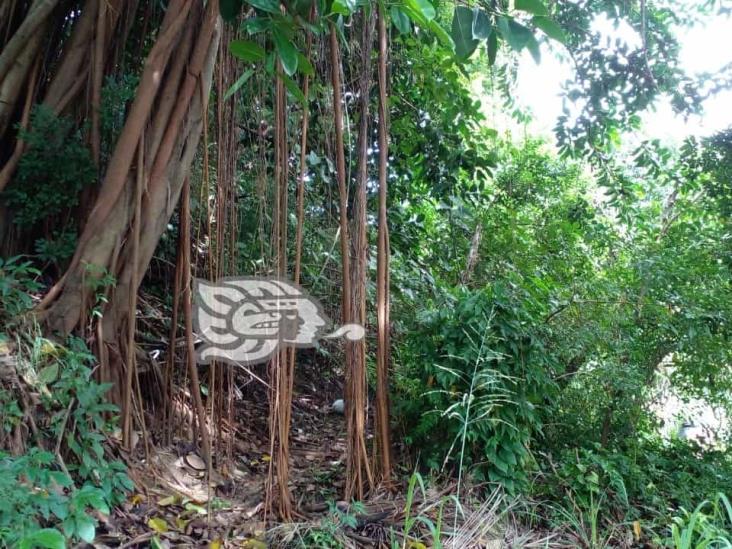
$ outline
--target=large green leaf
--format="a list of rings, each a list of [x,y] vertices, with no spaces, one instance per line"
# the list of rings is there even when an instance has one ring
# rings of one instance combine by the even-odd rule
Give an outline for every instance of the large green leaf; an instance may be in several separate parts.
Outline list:
[[[478,8],[473,8],[472,31],[472,37],[479,40],[483,39],[487,39],[492,30],[490,19],[487,13],[483,10]]]
[[[427,23],[427,28],[432,31],[441,43],[447,48],[453,52],[455,48],[455,45],[450,35],[445,30],[436,20],[432,20]]]
[[[84,541],[91,544],[94,540],[96,535],[96,525],[94,520],[86,514],[76,517],[75,523],[76,527],[76,534]]]
[[[248,62],[253,62],[262,60],[265,56],[265,50],[255,42],[244,40],[234,40],[229,43],[229,49],[233,56]]]
[[[284,71],[288,76],[292,76],[298,68],[298,52],[286,35],[276,26],[273,30],[273,36],[276,49]]]
[[[536,27],[543,31],[547,36],[564,44],[567,39],[563,30],[555,21],[548,17],[537,16],[532,18],[532,21]]]
[[[456,6],[454,12],[451,30],[451,36],[455,46],[455,52],[458,57],[462,59],[466,59],[470,57],[477,47],[479,42],[473,36],[473,11],[469,8],[462,6]]]
[[[492,32],[487,40],[487,51],[489,66],[493,66],[495,64],[498,48],[498,38],[496,32]]]
[[[66,547],[65,537],[57,529],[45,528],[34,532],[21,539],[18,545],[18,549],[44,548],[42,549],[65,549]]]
[[[522,50],[533,37],[532,31],[528,28],[512,19],[505,17],[500,17],[498,21],[498,30],[509,45],[513,50],[518,51]]]
[[[544,4],[541,0],[515,0],[514,5],[517,10],[525,11],[534,15],[543,16],[548,15],[548,10]]]
[[[276,0],[246,0],[250,5],[260,10],[270,13],[277,14],[281,14],[280,3]]]
[[[304,55],[298,52],[298,68],[302,74],[309,76],[314,76],[315,72],[314,68],[309,59]]]
[[[351,15],[356,9],[357,4],[356,0],[334,0],[331,9],[331,13],[339,14],[347,17]]]
[[[538,41],[536,39],[532,34],[526,43],[526,46],[532,56],[534,60],[537,64],[540,62],[541,58],[540,50]]]
[[[410,23],[409,18],[398,6],[392,6],[390,9],[390,14],[391,20],[395,27],[396,27],[400,34],[407,34],[411,32],[411,27]]]
[[[270,29],[272,24],[272,20],[268,17],[254,17],[246,20],[243,25],[246,30],[248,34],[256,34]]]
[[[406,0],[406,6],[410,7],[424,18],[424,20],[429,21],[433,19],[436,15],[435,9],[429,0]]]

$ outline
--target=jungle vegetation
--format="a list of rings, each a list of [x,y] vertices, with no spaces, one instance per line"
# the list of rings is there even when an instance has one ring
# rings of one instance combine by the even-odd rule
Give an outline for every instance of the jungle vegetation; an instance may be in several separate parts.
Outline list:
[[[732,381],[732,129],[673,141],[643,132],[643,116],[665,100],[680,118],[703,114],[704,102],[732,86],[732,66],[700,75],[681,63],[681,31],[731,13],[724,1],[610,0],[2,0],[0,15],[0,547],[118,546],[301,547],[485,547],[494,541],[505,546],[732,548],[732,458],[729,453]],[[266,364],[243,367],[221,362],[196,364],[194,278],[216,282],[231,276],[281,277],[302,286],[337,324],[360,323],[367,335],[359,341],[322,339],[311,349],[280,348]],[[561,86],[565,108],[550,135],[537,132],[515,96],[525,51],[539,64],[555,54],[569,60],[573,77]],[[174,454],[206,487],[197,497],[163,483],[161,455]],[[691,437],[692,402],[714,411],[718,422]],[[596,28],[600,18],[629,31],[608,37]],[[328,408],[335,398],[346,400],[342,417]],[[244,514],[242,505],[255,496],[262,501]]]

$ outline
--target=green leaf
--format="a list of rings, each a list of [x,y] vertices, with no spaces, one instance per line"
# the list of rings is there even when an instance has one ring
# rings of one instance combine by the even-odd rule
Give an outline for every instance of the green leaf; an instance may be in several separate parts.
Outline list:
[[[566,43],[566,37],[562,28],[553,20],[547,17],[537,16],[532,18],[532,21],[535,26],[541,30],[549,37],[562,43]]]
[[[509,469],[509,465],[505,462],[499,457],[495,456],[492,461],[495,466],[503,473],[507,473]]]
[[[485,11],[478,8],[473,8],[472,31],[472,37],[479,40],[483,39],[487,39],[491,32],[492,28],[489,17]]]
[[[390,9],[390,14],[391,20],[395,27],[396,27],[400,34],[409,34],[411,31],[411,25],[408,16],[397,6],[392,6]]]
[[[416,10],[413,6],[407,5],[406,4],[399,7],[400,10],[407,15],[407,16],[415,25],[419,25],[423,28],[427,28],[429,22],[420,11]]]
[[[281,13],[279,2],[276,0],[246,0],[250,5],[260,10],[270,13],[277,14]]]
[[[255,70],[251,69],[247,69],[227,91],[223,99],[226,101],[240,89],[248,80],[253,74]]]
[[[455,45],[455,52],[458,57],[462,59],[466,59],[470,57],[477,47],[479,42],[473,36],[472,26],[473,22],[473,11],[467,7],[461,6],[456,6],[454,12],[452,23],[451,34],[452,39]]]
[[[406,0],[406,6],[411,8],[422,16],[426,21],[430,21],[435,18],[436,14],[435,8],[433,6],[428,0]]]
[[[185,510],[195,512],[201,515],[206,515],[208,510],[204,507],[200,505],[195,504],[191,502],[189,502],[185,504]]]
[[[535,37],[531,35],[530,39],[527,41],[526,46],[533,58],[536,63],[540,63],[541,57],[540,51],[539,44]]]
[[[451,37],[437,21],[433,20],[427,23],[427,28],[433,32],[437,37],[440,42],[447,48],[451,51],[454,51],[455,45]]]
[[[356,7],[356,0],[334,0],[331,9],[331,13],[339,14],[348,17],[355,11]]]
[[[50,528],[44,529],[38,530],[23,538],[19,543],[18,547],[21,549],[40,547],[44,549],[66,549],[65,537],[56,529]]]
[[[268,30],[271,26],[272,21],[267,17],[255,17],[245,20],[243,26],[249,35],[256,34]]]
[[[541,0],[515,0],[514,5],[516,9],[530,13],[534,15],[543,16],[548,15],[548,10]]]
[[[301,103],[305,103],[306,99],[303,93],[295,82],[288,75],[283,75],[283,82],[288,91]]]
[[[509,19],[505,17],[500,17],[498,21],[498,30],[509,45],[513,50],[518,51],[522,50],[533,36],[531,30],[512,19]]]
[[[241,10],[242,2],[241,0],[220,0],[219,6],[219,10],[222,17],[225,21],[230,22],[234,20],[239,14]]]
[[[284,71],[288,76],[292,76],[298,68],[298,52],[286,35],[277,27],[273,28],[273,36],[276,49]]]
[[[493,66],[495,64],[498,48],[498,38],[496,32],[492,32],[487,40],[487,46],[486,44],[489,66]]]
[[[57,379],[59,371],[58,363],[52,363],[52,364],[42,369],[38,372],[38,379],[41,384],[47,385],[53,382]]]
[[[233,56],[248,62],[253,62],[263,60],[265,56],[265,50],[255,42],[243,40],[234,40],[229,43],[229,49]]]
[[[76,534],[84,541],[88,543],[92,543],[96,535],[95,521],[85,514],[76,518]]]
[[[265,61],[265,71],[270,75],[274,75],[275,71],[275,64],[277,57],[277,53],[273,51],[267,54]]]
[[[298,68],[300,72],[308,76],[314,76],[315,72],[314,67],[306,56],[298,52]]]

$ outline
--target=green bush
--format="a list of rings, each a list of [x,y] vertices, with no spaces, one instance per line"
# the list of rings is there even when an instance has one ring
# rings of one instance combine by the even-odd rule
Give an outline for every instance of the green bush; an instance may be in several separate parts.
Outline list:
[[[41,273],[32,266],[32,262],[23,260],[20,255],[6,259],[0,258],[0,321],[8,322],[12,318],[26,311],[32,307],[33,301],[30,294],[39,290],[41,286],[36,279]]]
[[[532,320],[533,301],[529,294],[510,286],[497,284],[479,291],[458,290],[435,307],[420,315],[414,332],[407,336],[403,368],[406,372],[398,382],[400,387],[399,415],[405,418],[406,441],[417,451],[428,467],[438,469],[445,464],[470,466],[474,479],[500,484],[510,493],[516,492],[526,483],[531,465],[530,443],[541,428],[537,407],[555,388],[550,378],[550,359],[541,342],[540,331]]]
[[[18,372],[39,396],[40,406],[35,412],[38,437],[24,455],[14,456],[0,452],[0,544],[15,547],[64,547],[65,539],[91,542],[95,536],[97,522],[91,511],[109,514],[111,507],[122,502],[127,492],[133,488],[121,462],[107,460],[103,445],[106,435],[115,425],[107,416],[117,409],[103,400],[109,385],[94,383],[90,366],[93,359],[82,340],[70,338],[65,348],[39,337],[18,339],[19,357]],[[0,410],[19,409],[17,397],[7,390],[0,392]],[[23,417],[5,414],[3,429],[12,430]]]
[[[74,122],[70,117],[57,117],[52,109],[43,105],[37,105],[32,112],[30,130],[19,130],[19,136],[26,144],[27,148],[19,163],[15,178],[4,194],[5,201],[13,213],[13,220],[16,224],[31,226],[50,216],[56,215],[77,204],[80,191],[95,179],[96,171],[91,154],[84,144],[81,134],[74,129]]]
[[[59,270],[73,256],[77,241],[76,233],[67,231],[54,231],[52,238],[43,238],[36,240],[35,245],[36,255],[40,261],[55,265]]]
[[[679,440],[668,442],[655,438],[631,444],[624,448],[608,449],[596,444],[586,447],[567,448],[553,455],[544,454],[540,465],[544,472],[532,486],[531,494],[533,498],[547,503],[549,509],[560,510],[559,514],[550,513],[549,521],[563,521],[561,509],[589,509],[595,501],[602,499],[607,510],[606,517],[611,516],[618,522],[642,520],[648,529],[661,533],[678,513],[684,514],[684,509],[693,509],[699,501],[712,500],[719,491],[730,493],[732,489],[732,457],[725,452],[704,450],[693,442]]]

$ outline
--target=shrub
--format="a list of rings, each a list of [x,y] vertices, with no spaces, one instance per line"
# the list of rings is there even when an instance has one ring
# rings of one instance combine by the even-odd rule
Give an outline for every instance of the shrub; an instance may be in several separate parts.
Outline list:
[[[514,288],[497,284],[486,289],[475,291],[460,290],[418,318],[419,330],[407,336],[405,359],[406,378],[399,381],[403,398],[398,404],[406,421],[406,441],[417,449],[429,468],[438,469],[449,463],[471,467],[474,478],[500,484],[510,493],[516,492],[526,481],[531,464],[530,443],[541,427],[536,408],[553,389],[549,374],[549,357],[543,348],[539,332],[532,320],[530,296]]]
[[[33,111],[29,130],[19,130],[19,137],[27,144],[27,149],[19,163],[15,179],[4,194],[5,199],[13,214],[15,224],[31,226],[50,216],[56,215],[77,204],[80,191],[95,179],[96,171],[90,152],[85,146],[80,132],[75,130],[73,120],[68,117],[57,117],[50,107],[39,105]]]
[[[31,261],[24,261],[20,255],[6,259],[0,258],[0,321],[6,322],[10,319],[26,311],[32,307],[33,301],[30,294],[39,290],[41,286],[36,279],[41,273],[33,267]]]
[[[35,249],[37,256],[40,261],[52,264],[60,271],[63,265],[73,256],[77,242],[77,238],[75,232],[65,231],[54,231],[52,238],[42,238],[35,241]]]
[[[562,510],[575,508],[590,509],[593,503],[602,499],[606,518],[611,517],[618,523],[642,519],[648,530],[663,531],[679,513],[688,517],[684,509],[693,509],[698,501],[712,500],[719,491],[732,492],[732,457],[721,451],[704,450],[691,441],[677,441],[666,442],[656,438],[642,440],[622,448],[608,449],[595,444],[588,447],[568,448],[554,455],[544,454],[541,465],[544,473],[533,485],[531,495],[536,499],[546,502],[550,510],[560,510],[559,516],[552,512],[547,518],[562,521]]]
[[[0,545],[24,547],[63,547],[66,539],[90,542],[95,538],[96,520],[91,511],[109,514],[111,506],[123,502],[126,492],[134,488],[121,462],[107,460],[103,446],[104,434],[114,427],[115,419],[106,417],[117,409],[103,400],[109,385],[94,383],[90,366],[93,359],[82,340],[70,337],[67,347],[61,347],[35,335],[18,339],[18,375],[38,397],[38,405],[33,412],[38,435],[33,445],[22,455],[16,457],[0,451]],[[16,391],[0,390],[0,408],[4,410],[20,409],[18,391],[23,389],[16,385]],[[16,428],[23,417],[5,414],[2,428],[6,431]]]

